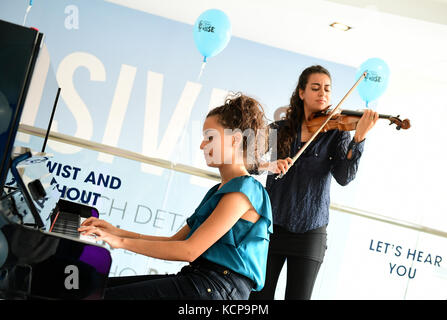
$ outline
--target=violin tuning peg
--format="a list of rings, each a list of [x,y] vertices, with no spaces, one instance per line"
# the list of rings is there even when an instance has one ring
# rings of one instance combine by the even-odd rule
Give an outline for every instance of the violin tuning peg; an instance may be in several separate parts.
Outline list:
[[[401,129],[401,126],[397,126],[396,129],[399,130]]]

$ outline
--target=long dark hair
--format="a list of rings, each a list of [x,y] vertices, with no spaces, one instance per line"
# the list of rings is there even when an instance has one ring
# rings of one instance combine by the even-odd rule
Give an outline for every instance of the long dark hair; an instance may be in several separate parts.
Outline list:
[[[265,152],[268,142],[268,131],[267,120],[265,116],[264,109],[260,103],[255,99],[238,92],[239,93],[232,93],[227,96],[224,104],[211,110],[206,117],[217,115],[218,122],[225,128],[236,130],[240,130],[243,134],[243,154],[245,167],[249,171],[256,171],[259,165],[260,158]]]
[[[305,90],[310,75],[316,73],[322,73],[327,75],[331,79],[329,71],[320,65],[315,65],[307,68],[302,72],[299,78],[298,83],[290,99],[290,105],[286,112],[286,116],[284,117],[285,123],[278,131],[278,142],[277,146],[278,150],[278,157],[281,158],[289,157],[292,142],[297,138],[298,127],[301,125],[304,113],[304,103],[299,94],[299,89]]]

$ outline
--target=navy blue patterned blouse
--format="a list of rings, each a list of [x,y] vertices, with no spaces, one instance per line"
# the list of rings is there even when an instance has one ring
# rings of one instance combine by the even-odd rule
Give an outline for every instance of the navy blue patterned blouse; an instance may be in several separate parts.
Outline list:
[[[329,221],[330,187],[332,176],[343,187],[355,178],[364,145],[364,140],[356,144],[348,131],[331,130],[325,133],[320,133],[282,178],[275,180],[276,175],[269,174],[265,185],[271,200],[274,224],[279,225],[292,232],[301,233],[327,225]],[[291,147],[290,158],[294,156],[304,144],[301,140],[301,125],[297,137]],[[352,159],[347,159],[348,149],[352,149]],[[283,125],[285,121],[281,120],[275,123],[278,127]],[[272,161],[276,159],[276,154],[272,152]]]

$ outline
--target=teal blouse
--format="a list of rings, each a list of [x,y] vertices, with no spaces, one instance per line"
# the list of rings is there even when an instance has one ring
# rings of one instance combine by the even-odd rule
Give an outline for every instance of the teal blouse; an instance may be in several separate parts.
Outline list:
[[[269,242],[269,236],[273,232],[272,215],[272,211],[269,196],[262,184],[251,176],[239,176],[231,180],[225,184],[218,190],[219,184],[212,187],[207,193],[193,214],[186,221],[191,230],[186,238],[189,238],[197,229],[211,214],[224,194],[231,192],[241,192],[248,198],[254,208],[260,216],[256,223],[251,222],[243,219],[239,219],[234,226],[205,252],[201,256],[212,262],[226,267],[253,280],[255,284],[254,290],[259,291],[264,287],[267,257]]]

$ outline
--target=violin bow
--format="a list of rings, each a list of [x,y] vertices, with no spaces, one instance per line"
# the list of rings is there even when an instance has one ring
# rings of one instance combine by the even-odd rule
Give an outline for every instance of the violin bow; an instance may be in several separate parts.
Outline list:
[[[355,89],[359,84],[365,77],[366,77],[367,73],[366,70],[359,78],[349,91],[348,91],[338,104],[329,114],[327,118],[323,124],[320,127],[304,145],[297,153],[292,159],[292,164],[289,166],[292,166],[306,149],[315,138],[326,125],[332,117],[340,107],[341,105],[347,98]],[[285,175],[282,173],[275,177],[275,180],[282,178]]]

